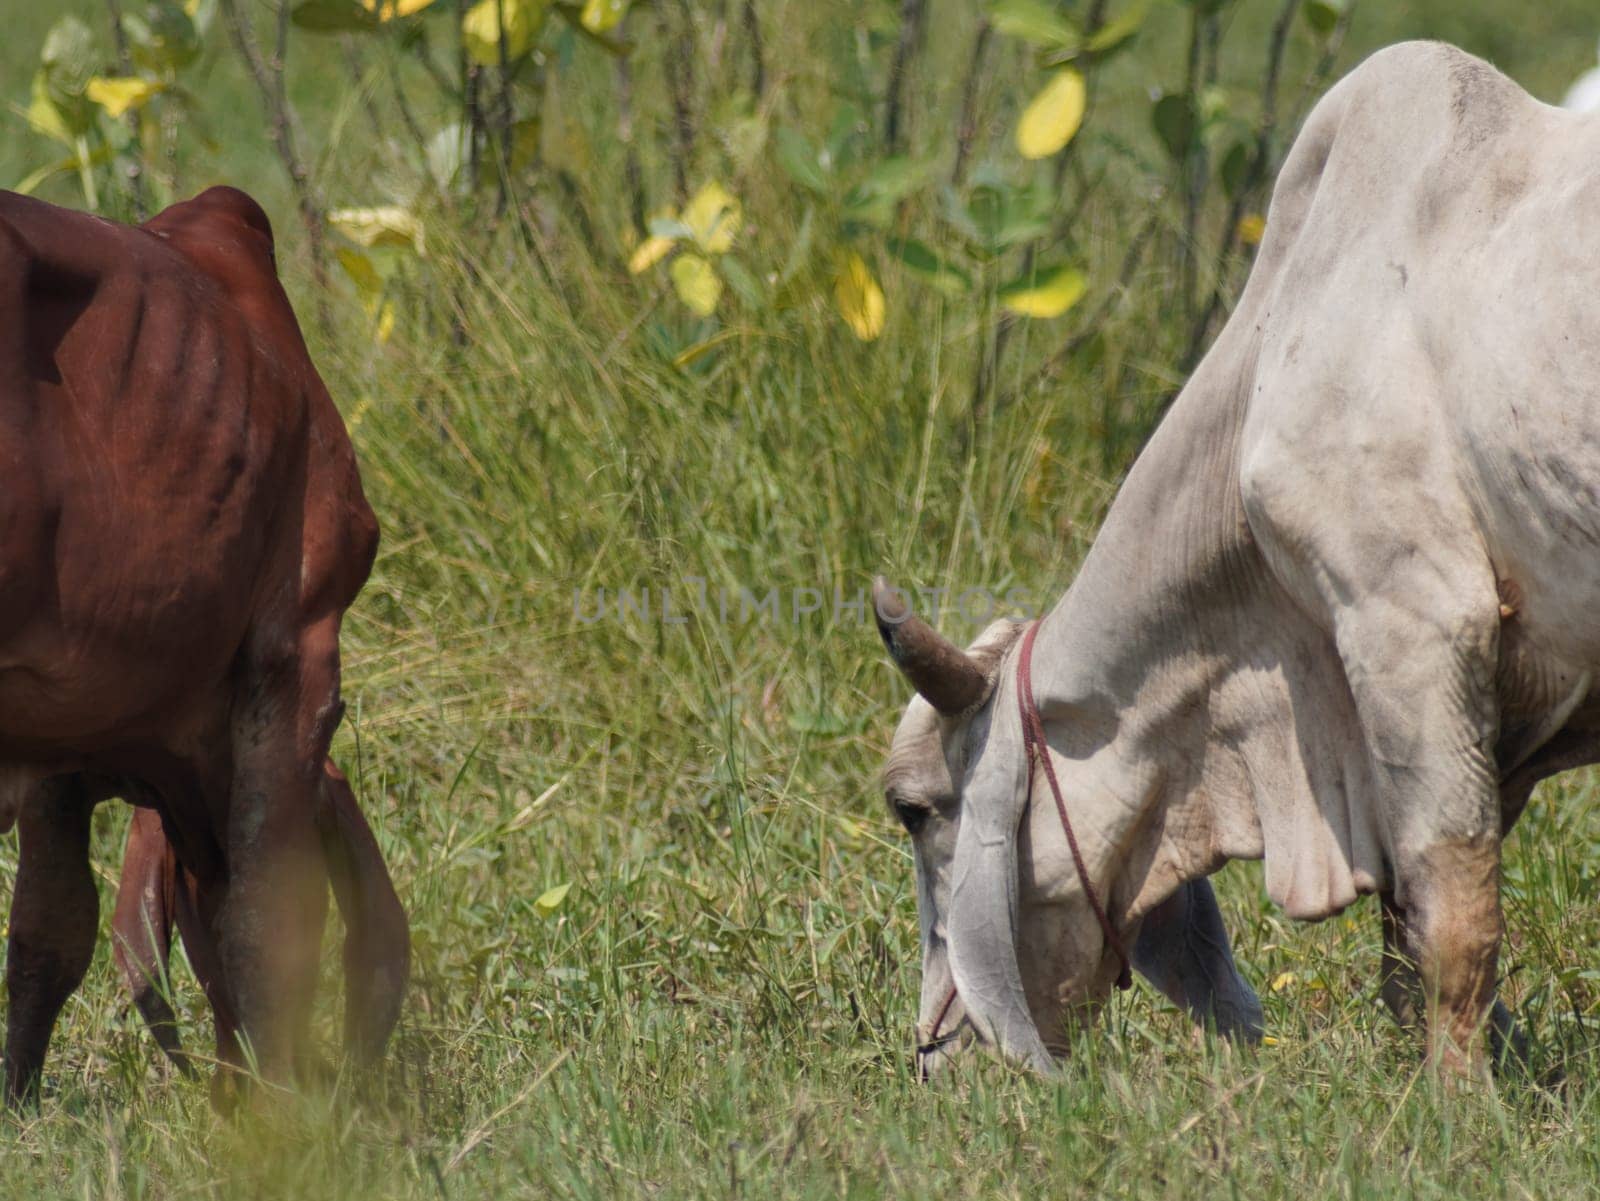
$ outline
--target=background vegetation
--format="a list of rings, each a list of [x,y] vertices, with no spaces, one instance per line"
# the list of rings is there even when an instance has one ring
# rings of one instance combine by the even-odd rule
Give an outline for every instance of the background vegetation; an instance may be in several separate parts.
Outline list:
[[[1486,56],[1547,100],[1593,63],[1600,18],[1591,1],[1422,0],[1394,5],[1266,0],[962,4],[954,0],[589,3],[292,4],[279,58],[276,3],[122,4],[124,58],[108,4],[8,5],[0,48],[0,181],[125,219],[224,180],[263,199],[315,358],[348,419],[386,536],[376,571],[346,625],[348,722],[337,747],[378,830],[415,925],[416,985],[384,1080],[332,1079],[234,1124],[161,1066],[116,986],[106,946],[62,1020],[40,1115],[5,1121],[0,1194],[26,1196],[942,1195],[1573,1195],[1596,1179],[1599,821],[1588,772],[1544,788],[1517,831],[1506,870],[1510,937],[1505,988],[1535,1035],[1535,1073],[1564,1083],[1441,1100],[1376,1002],[1377,918],[1366,906],[1318,927],[1293,927],[1264,903],[1252,864],[1218,876],[1241,961],[1267,1001],[1269,1045],[1244,1055],[1199,1039],[1143,985],[1117,1001],[1062,1083],[1042,1084],[981,1061],[934,1089],[913,1082],[908,1043],[917,978],[911,863],[877,793],[876,772],[906,690],[849,599],[882,567],[920,586],[1060,593],[1138,445],[1237,294],[1274,166],[1315,95],[1373,48],[1406,37],[1442,37]],[[110,804],[97,815],[96,862],[110,901],[127,813]],[[193,1045],[210,1037],[197,989],[183,969],[173,982]],[[740,615],[738,588],[781,593],[779,618]],[[652,614],[616,612],[617,589],[652,596]],[[821,609],[794,616],[796,588],[821,590]],[[976,623],[947,611],[943,628],[967,637]],[[662,588],[686,621],[661,621]]]

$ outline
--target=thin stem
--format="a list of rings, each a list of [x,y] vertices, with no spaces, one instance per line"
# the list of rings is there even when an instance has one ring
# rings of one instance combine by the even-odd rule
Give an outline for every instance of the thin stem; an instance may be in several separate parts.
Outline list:
[[[904,83],[913,57],[922,39],[922,28],[926,10],[926,0],[900,0],[900,29],[888,82],[885,106],[885,147],[889,154],[899,153],[903,139],[902,116]]]
[[[742,12],[742,19],[752,58],[751,88],[755,100],[759,102],[764,95],[766,88],[766,78],[763,36],[754,0],[745,0]]]
[[[127,173],[130,194],[136,216],[141,223],[149,216],[144,187],[144,162],[141,124],[142,120],[139,111],[130,109],[124,118],[132,143],[132,154]],[[106,0],[119,71],[124,76],[132,75],[132,62],[124,28],[119,0]]]
[[[976,134],[976,113],[979,81],[993,34],[993,27],[987,19],[980,19],[962,88],[957,137],[957,148],[951,179],[953,185],[959,188],[964,182],[972,144]]]
[[[308,239],[314,277],[319,289],[319,317],[327,324],[326,295],[328,281],[325,260],[325,239],[322,211],[309,179],[308,173],[296,147],[292,109],[287,97],[284,75],[290,10],[287,2],[278,3],[275,51],[270,62],[264,58],[252,27],[239,13],[236,0],[220,0],[220,8],[236,47],[259,91],[269,116],[273,143],[291,186]]]

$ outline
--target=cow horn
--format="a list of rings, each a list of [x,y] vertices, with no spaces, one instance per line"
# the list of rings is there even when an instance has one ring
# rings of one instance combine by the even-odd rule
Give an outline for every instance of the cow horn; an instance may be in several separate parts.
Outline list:
[[[918,692],[941,713],[952,716],[965,712],[981,701],[989,688],[983,672],[969,656],[913,613],[905,594],[879,575],[873,582],[873,605],[879,632],[892,659]]]

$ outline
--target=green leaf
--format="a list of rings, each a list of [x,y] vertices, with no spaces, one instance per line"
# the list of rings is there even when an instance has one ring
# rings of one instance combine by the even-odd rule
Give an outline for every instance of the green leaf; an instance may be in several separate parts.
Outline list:
[[[1016,146],[1025,159],[1036,159],[1048,157],[1060,151],[1072,138],[1080,127],[1086,106],[1086,85],[1083,75],[1075,69],[1068,67],[1060,70],[1030,102],[1021,115],[1016,132]]]
[[[725,254],[718,259],[718,267],[725,280],[742,301],[753,308],[759,308],[765,304],[767,298],[765,289],[758,278],[733,254]]]
[[[56,22],[47,34],[40,53],[40,62],[48,81],[68,95],[81,95],[88,81],[96,72],[96,53],[93,36],[88,26],[76,17],[67,16]]]
[[[78,18],[69,16],[56,22],[47,35],[40,54],[40,69],[35,79],[34,104],[40,106],[39,117],[48,125],[59,124],[76,137],[86,132],[94,122],[97,106],[86,97],[87,84],[96,75],[98,58],[90,28]],[[53,123],[40,104],[42,83],[43,100],[54,109],[59,121]],[[52,136],[65,141],[52,131]]]
[[[1231,146],[1223,157],[1219,166],[1219,174],[1225,193],[1230,200],[1238,197],[1243,191],[1249,176],[1252,157],[1252,148],[1247,142],[1237,141]]]
[[[674,259],[669,268],[669,273],[678,296],[690,310],[703,317],[715,313],[723,285],[709,261],[697,254],[684,253]]]
[[[1185,93],[1172,93],[1161,96],[1155,103],[1152,110],[1152,122],[1158,136],[1170,155],[1176,158],[1184,158],[1190,150],[1198,123],[1191,96]]]
[[[548,916],[554,913],[562,904],[571,890],[572,884],[568,882],[552,887],[541,894],[534,902],[535,909],[542,915]]]
[[[604,52],[616,58],[625,57],[631,53],[632,47],[628,42],[610,34],[597,32],[589,27],[584,20],[584,7],[577,3],[567,3],[558,1],[552,5],[553,10],[567,25],[570,31]]]
[[[937,289],[950,295],[959,295],[969,290],[972,282],[970,275],[935,252],[923,243],[914,239],[894,238],[887,243],[888,251],[914,274]]]
[[[1090,54],[1105,57],[1126,46],[1141,29],[1147,16],[1149,7],[1148,0],[1139,0],[1118,17],[1104,25],[1091,36],[1084,45],[1084,50]]]
[[[1082,297],[1087,288],[1087,279],[1081,269],[1064,264],[1041,268],[1002,287],[997,294],[997,299],[1008,311],[1032,318],[1053,318],[1067,311]]]
[[[989,20],[997,31],[1047,49],[1077,48],[1082,37],[1077,26],[1046,0],[997,0],[989,9]]]
[[[988,252],[993,253],[1049,232],[1049,196],[1027,188],[1017,188],[997,181],[977,185],[972,190],[964,210],[965,221],[958,220],[954,223],[966,232]]]
[[[916,159],[906,156],[894,156],[883,160],[876,164],[858,186],[862,192],[895,200],[899,200],[921,188],[929,178],[934,164],[928,159]]]
[[[380,23],[378,15],[370,11],[356,0],[303,0],[291,10],[290,18],[293,25],[311,32],[328,33],[364,32],[377,29]]]
[[[819,159],[825,169],[834,174],[860,161],[871,149],[868,140],[871,135],[871,125],[867,117],[856,104],[844,100],[835,107]]]
[[[31,195],[42,183],[55,176],[76,170],[79,164],[75,154],[40,167],[13,185],[12,190],[23,195]]]
[[[142,17],[130,15],[123,19],[123,27],[129,43],[130,54],[137,67],[160,76],[168,77],[197,58],[201,48],[199,32],[189,13],[173,0],[159,0],[147,5]]]
[[[691,345],[673,356],[672,363],[674,367],[681,369],[691,366],[720,345],[739,336],[739,331],[735,329],[721,329],[708,338]]]
[[[878,227],[888,226],[894,221],[899,202],[925,185],[934,165],[928,160],[895,156],[879,162],[851,191],[845,202],[849,219]]]
[[[1307,22],[1316,33],[1325,37],[1332,33],[1347,10],[1349,0],[1305,0],[1301,8]]]
[[[774,151],[778,164],[793,181],[814,192],[827,194],[830,182],[829,176],[821,161],[819,151],[804,135],[788,126],[780,126],[774,136]]]

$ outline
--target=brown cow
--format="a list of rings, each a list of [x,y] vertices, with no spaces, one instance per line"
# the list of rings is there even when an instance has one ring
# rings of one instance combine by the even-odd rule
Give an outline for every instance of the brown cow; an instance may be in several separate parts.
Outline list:
[[[0,830],[19,826],[20,860],[10,918],[5,1090],[12,1101],[36,1090],[53,1022],[92,958],[97,902],[87,856],[89,814],[98,801],[116,795],[157,811],[180,864],[195,880],[239,1034],[222,1058],[237,1064],[249,1054],[267,1079],[285,1079],[308,1022],[329,879],[318,823],[328,743],[340,717],[338,635],[342,615],[369,574],[379,536],[342,422],[315,370],[275,271],[270,225],[256,202],[236,189],[214,188],[135,229],[0,192]]]
[[[194,1069],[181,1047],[175,1014],[168,998],[168,968],[174,924],[183,940],[190,965],[212,1008],[219,1056],[232,1046],[238,1029],[210,926],[201,916],[215,908],[204,881],[182,867],[156,810],[140,808],[130,823],[112,926],[114,955],[124,982],[158,1045],[179,1070],[190,1076]],[[346,1045],[358,1065],[370,1064],[378,1058],[397,1020],[409,968],[409,935],[407,919],[369,827],[344,776],[331,759],[326,762],[317,822],[335,898],[347,928],[344,948]]]

